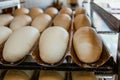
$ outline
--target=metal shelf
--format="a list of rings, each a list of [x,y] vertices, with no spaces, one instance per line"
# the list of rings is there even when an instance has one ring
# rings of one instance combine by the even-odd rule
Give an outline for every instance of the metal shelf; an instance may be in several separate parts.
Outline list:
[[[24,62],[16,66],[4,66],[0,64],[0,69],[13,69],[24,70],[22,69],[27,70],[32,70],[30,69],[39,70],[51,70],[66,71],[93,71],[99,74],[114,74],[118,73],[120,76],[120,73],[117,71],[120,70],[119,65],[120,67],[119,63],[120,65],[120,58],[119,56],[116,64],[113,59],[114,58],[110,58],[109,61],[102,66],[98,67],[94,67],[84,68],[75,64],[76,63],[64,63],[58,66],[51,67],[47,67],[39,65],[35,62]],[[102,17],[104,20],[108,25],[109,27],[110,25],[110,29],[114,30],[113,31],[112,33],[117,32],[117,34],[120,30],[119,29],[120,22],[118,26],[118,20],[113,17],[110,17],[112,16],[108,13],[107,13],[101,8],[95,4],[93,3],[91,3],[92,12],[93,11],[94,11],[98,13],[100,17]],[[8,1],[0,2],[0,9],[3,9],[11,7],[18,6],[19,2],[20,4],[19,0],[16,0],[12,1]],[[110,33],[108,32],[103,32],[105,33]],[[102,32],[98,32],[101,33],[102,33]]]
[[[10,0],[6,1],[0,1],[0,9],[4,9],[17,6],[18,7],[20,7],[20,0]]]
[[[100,31],[101,34],[106,33],[104,34],[108,34],[111,33],[109,34],[114,33],[118,33],[120,36],[119,32],[120,34],[120,20],[119,20],[111,14],[110,13],[106,11],[102,8],[93,2],[89,3],[91,4],[91,17],[92,23],[94,26],[93,16],[94,18],[93,14],[95,13],[99,14],[97,15],[103,20],[102,24],[104,22],[106,26],[107,24],[108,29],[111,29],[107,31],[103,30],[105,31]],[[120,80],[120,71],[119,73],[120,67],[120,55],[119,50],[120,52],[119,48],[120,50],[119,46],[117,50],[117,54],[116,57],[117,55],[116,64],[114,67],[115,67],[115,71],[118,77],[118,80]],[[117,46],[118,46],[120,39],[119,41],[120,37],[118,35],[118,42]]]
[[[113,15],[106,11],[102,8],[93,2],[89,3],[91,4],[91,19],[93,16],[93,12],[96,12],[104,21],[112,31],[119,32],[120,30],[119,29],[120,25],[120,21],[115,17]],[[92,23],[93,23],[93,22],[92,21]]]
[[[115,74],[116,73],[115,68],[115,64],[116,66],[115,61],[114,63],[112,56],[103,66],[97,67],[83,67],[79,66],[74,63],[62,63],[61,65],[57,66],[46,66],[48,67],[39,65],[37,63],[33,61],[34,62],[27,62],[27,61],[15,66],[5,66],[0,64],[0,69],[12,69],[27,70],[32,70],[30,69],[39,70],[51,70],[66,71],[93,71],[99,74]]]

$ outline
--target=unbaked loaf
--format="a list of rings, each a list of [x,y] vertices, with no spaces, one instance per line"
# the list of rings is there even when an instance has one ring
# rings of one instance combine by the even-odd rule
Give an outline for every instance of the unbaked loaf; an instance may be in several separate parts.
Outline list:
[[[70,16],[72,15],[72,9],[70,8],[63,8],[60,10],[60,15],[61,13],[64,14],[62,13],[67,14]]]
[[[38,80],[65,80],[65,72],[63,71],[47,71],[45,70],[43,71],[44,70],[40,71],[39,78]]]
[[[98,80],[93,72],[89,72],[77,71],[73,71],[72,74],[72,80]]]
[[[12,30],[16,30],[24,26],[26,26],[30,24],[32,20],[30,16],[26,15],[18,15],[20,16],[16,16],[12,21],[10,25],[10,27]]]
[[[52,19],[51,16],[50,16],[47,14],[40,14],[39,16],[34,19],[31,25],[39,30],[39,32],[41,32],[46,28],[48,27],[50,22],[51,22]]]
[[[57,8],[53,7],[50,7],[46,9],[45,12],[45,13],[49,15],[53,18],[58,14],[58,12]]]
[[[76,4],[80,2],[77,2],[80,0],[70,0],[71,5],[72,4]]]
[[[4,79],[2,80],[31,80],[31,78],[33,74],[33,70],[29,71],[31,70],[23,70],[25,71],[21,70],[8,70],[6,74],[5,75]]]
[[[0,17],[0,26],[8,26],[13,19],[14,17],[12,15],[8,14],[1,14]]]
[[[29,52],[37,40],[39,36],[40,35],[38,30],[35,28],[28,26],[21,28],[20,29],[13,32],[8,39],[5,44],[3,51],[3,57],[5,61],[10,62],[14,62],[18,61],[24,57],[28,54],[29,54]]]
[[[7,27],[4,26],[0,26],[0,44],[1,44],[7,40],[9,36],[12,32],[12,30]]]
[[[85,14],[80,14],[76,16],[74,21],[75,27],[76,30],[80,28],[80,27],[91,26],[90,22]]]
[[[32,8],[29,13],[29,16],[33,19],[39,15],[40,14],[44,12],[41,8]]]
[[[93,29],[94,28],[88,27],[82,27],[80,28],[74,33],[73,42],[74,47],[76,54],[80,61],[84,62],[85,63],[91,63],[95,62],[100,58],[102,51],[102,42],[100,38],[99,38],[97,34]]]
[[[25,8],[19,8],[18,10],[17,8],[13,14],[15,16],[28,14],[29,13],[29,9]]]
[[[83,8],[79,7],[78,6],[75,10],[75,16],[79,15],[80,14],[85,14],[85,10]]]
[[[40,57],[42,60],[43,61],[47,63],[52,64],[59,62],[63,57],[65,54],[67,48],[69,36],[68,32],[63,28],[61,27],[56,26],[58,27],[50,27],[45,30],[41,35],[39,43],[39,48],[40,54],[39,52]]]
[[[66,29],[67,31],[69,29],[71,22],[71,17],[69,15],[65,14],[60,14],[58,15],[57,15],[53,21],[53,25],[56,26],[60,26]]]

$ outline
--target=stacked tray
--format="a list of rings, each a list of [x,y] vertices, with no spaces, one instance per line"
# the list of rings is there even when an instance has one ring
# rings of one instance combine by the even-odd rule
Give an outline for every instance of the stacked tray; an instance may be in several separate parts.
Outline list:
[[[81,79],[79,80],[84,79],[90,79],[88,78],[96,80],[101,79],[107,79],[103,77],[100,77],[100,75],[96,74],[93,72],[79,71],[71,71],[73,72],[67,71],[58,71],[44,70],[35,70],[37,71],[29,70],[6,70],[2,72],[0,76],[0,79],[3,80],[5,79],[6,80],[19,78],[20,79],[21,78],[26,80],[25,76],[28,75],[27,77],[30,77],[29,80],[38,80],[49,79],[47,78],[51,79],[55,79],[66,80],[72,80]],[[108,79],[114,80],[115,79],[112,75],[111,78]],[[24,72],[29,72],[27,74]],[[21,74],[22,72],[24,75],[24,76]],[[29,73],[32,72],[32,74]]]
[[[39,54],[39,44],[38,46],[39,40],[37,40],[37,41],[34,45],[32,49],[31,49],[29,53],[33,53],[31,54],[26,56],[22,59],[19,61],[14,63],[10,63],[5,61],[2,56],[2,54],[4,43],[1,45],[0,46],[0,62],[1,60],[0,67],[2,69],[45,69],[50,70],[48,69],[55,70],[80,70],[95,71],[93,70],[98,71],[106,71],[111,70],[109,71],[114,71],[115,61],[114,61],[112,56],[110,56],[110,54],[107,48],[104,44],[103,42],[103,48],[102,53],[100,57],[100,59],[93,63],[88,64],[86,63],[81,62],[78,58],[74,50],[73,43],[73,36],[75,31],[74,26],[74,11],[71,17],[72,18],[71,22],[71,25],[68,31],[70,36],[69,39],[68,46],[66,50],[65,54],[62,59],[58,62],[54,64],[50,64],[46,63],[40,59]],[[29,57],[34,61],[28,60],[30,61],[26,61]],[[53,21],[50,21],[52,22],[48,25],[51,26],[53,25]]]

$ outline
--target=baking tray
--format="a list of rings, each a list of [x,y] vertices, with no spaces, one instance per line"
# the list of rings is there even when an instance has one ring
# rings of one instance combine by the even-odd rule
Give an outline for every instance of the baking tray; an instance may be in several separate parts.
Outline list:
[[[18,61],[13,63],[5,61],[3,58],[3,52],[4,44],[2,44],[2,47],[0,49],[0,64],[6,66],[15,66],[21,63],[26,59],[27,55],[20,60]],[[35,45],[35,43],[29,52],[30,54],[33,50]]]
[[[38,80],[38,78],[41,70],[35,70],[34,73],[31,78],[30,80]],[[71,71],[65,71],[65,79],[64,80],[72,80],[72,72]],[[0,76],[0,80],[3,80],[4,77],[7,71],[7,70],[4,70]],[[113,76],[111,74],[108,75],[107,74],[102,74],[102,75],[100,75],[101,76],[101,78],[99,77],[99,79],[107,79],[103,77],[102,76],[105,76],[106,75],[109,76],[110,75],[110,76]],[[99,74],[94,73],[95,74],[95,76],[99,76]],[[51,70],[45,70],[45,71],[51,71]],[[80,71],[80,72],[86,72],[86,71]],[[77,71],[78,73],[79,71]],[[52,71],[54,71],[52,70]],[[76,71],[75,71],[76,72]],[[88,72],[89,73],[89,72]],[[112,80],[113,80],[113,79]]]
[[[34,75],[32,75],[30,80],[39,80],[39,75],[41,71],[42,70],[35,70],[33,74]],[[0,80],[4,80],[5,74],[6,76],[6,72],[9,70],[4,70],[6,71],[3,71],[0,77]],[[67,80],[68,73],[65,71],[63,72],[65,72],[65,76],[64,80]],[[49,70],[43,70],[49,73],[53,73],[51,72],[55,73],[56,73],[56,72]],[[44,75],[44,77],[47,76],[45,77],[49,76],[47,77],[51,76],[51,74],[49,75]],[[54,76],[53,74],[52,76]]]
[[[97,3],[91,2],[91,7],[92,11],[91,16],[93,19],[93,12],[95,11],[104,21],[108,26],[109,27],[111,31],[116,32],[120,32],[119,26],[120,28],[119,21],[119,20],[110,13],[108,12],[104,9],[96,4]]]
[[[61,75],[62,73],[59,73],[59,71],[53,71],[53,70],[44,70],[44,74],[46,73],[47,74],[41,77],[50,77],[51,76],[51,77],[56,77],[57,74],[57,78],[59,76],[59,77],[63,77],[64,76],[64,79],[62,79],[62,80],[70,80],[68,79],[68,76],[69,75],[68,72],[65,71],[60,71],[60,72],[64,72],[64,75]],[[43,71],[43,70],[40,70],[38,71],[38,75],[36,80],[39,80],[39,76],[41,74],[41,71]],[[56,74],[54,75],[54,74]],[[49,73],[49,74],[48,73]],[[60,80],[61,80],[61,79]]]
[[[4,65],[5,66],[15,66],[22,63],[23,62],[24,62],[27,57],[27,55],[20,60],[13,63],[5,61],[3,58],[3,54],[2,56],[3,52],[4,45],[6,41],[4,43],[0,45],[0,64]],[[36,45],[39,41],[39,39],[38,39],[33,46],[29,52],[30,53],[32,53],[34,49],[36,46]],[[53,18],[50,22],[48,27],[52,24],[53,20]],[[27,54],[30,55],[32,54]]]
[[[34,58],[38,64],[42,66],[47,66],[52,67],[60,65],[63,63],[64,63],[64,60],[66,64],[68,61],[68,59],[66,57],[70,55],[69,50],[70,52],[71,43],[70,45],[71,39],[71,34],[72,36],[71,31],[71,26],[70,26],[68,30],[69,36],[69,38],[67,48],[62,59],[58,62],[53,64],[46,63],[43,61],[42,60],[39,55],[40,54],[39,51],[39,40],[37,43],[32,53],[33,60]],[[53,26],[53,22],[50,22],[52,23],[48,26]],[[71,24],[70,25],[72,25],[72,21],[71,19]],[[59,14],[58,13],[58,15],[59,15]],[[72,20],[72,17],[71,18]],[[53,20],[54,20],[54,19],[53,18]]]
[[[30,80],[37,80],[38,72],[37,70],[34,70],[33,75],[32,75]],[[0,78],[0,80],[4,80],[4,78],[8,70],[9,69],[5,70],[1,73]],[[14,70],[16,70],[15,68]]]
[[[70,51],[71,49],[70,54],[71,52],[71,57],[73,61],[73,63],[75,63],[80,66],[83,67],[87,68],[85,67],[92,67],[90,68],[102,66],[104,64],[113,56],[110,56],[110,53],[107,48],[104,44],[103,42],[103,44],[102,53],[100,57],[100,59],[93,63],[88,64],[86,63],[81,62],[78,58],[75,52],[73,45],[73,41],[72,40],[70,44],[72,45]],[[72,38],[73,38],[75,31],[76,31],[74,25],[75,27],[74,22],[71,27],[72,27],[72,31],[71,29],[72,36],[71,34]],[[73,18],[72,18],[73,20],[73,22],[75,17],[73,13]],[[92,26],[91,25],[91,27],[92,27]],[[98,37],[99,37],[99,36],[98,35]],[[114,63],[114,62],[113,61],[113,63]]]
[[[73,55],[74,51],[74,50],[72,42],[72,37],[74,36],[72,36],[74,33],[74,27],[73,29],[74,23],[74,15],[72,15],[72,20],[70,34],[69,42],[67,52],[68,53],[64,56],[65,58],[62,62],[59,62],[59,64],[57,63],[59,65],[52,65],[52,66],[48,64],[46,65],[41,65],[35,61],[38,61],[36,60],[32,62],[30,61],[27,62],[25,61],[28,57],[31,57],[31,59],[34,59],[30,56],[32,55],[27,55],[25,60],[22,63],[15,65],[6,65],[0,64],[0,69],[12,69],[27,70],[33,69],[36,70],[51,70],[66,71],[93,71],[97,73],[104,74],[112,74],[116,73],[116,63],[114,61],[112,56],[110,56],[108,60],[103,64],[99,66],[97,65],[89,65],[87,64],[88,66],[86,67],[86,63],[84,67],[84,65],[80,65],[84,63],[80,63],[80,62],[75,55],[74,53]],[[35,46],[33,51],[35,51],[33,55],[33,57],[36,52],[37,53],[38,53],[37,50],[38,52],[37,47],[38,49],[38,43],[36,42]],[[109,52],[104,44],[103,52],[108,53],[109,53]],[[63,61],[66,60],[65,64]],[[52,24],[53,23],[49,24],[52,25]],[[35,56],[39,56],[37,55],[35,55]]]

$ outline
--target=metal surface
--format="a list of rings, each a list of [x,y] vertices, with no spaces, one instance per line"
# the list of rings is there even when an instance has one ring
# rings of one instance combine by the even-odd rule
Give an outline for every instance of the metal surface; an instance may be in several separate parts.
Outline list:
[[[97,67],[83,67],[79,66],[74,63],[64,63],[58,66],[51,67],[47,67],[39,65],[34,61],[32,62],[27,61],[15,66],[5,66],[0,64],[0,69],[12,69],[27,70],[32,70],[30,69],[39,70],[51,70],[66,71],[93,71],[100,74],[114,74],[115,73],[114,69],[115,70],[114,68],[115,64],[112,57],[109,59],[110,60],[106,62],[103,66]]]
[[[102,8],[95,4],[96,3],[91,2],[91,7],[92,11],[94,11],[99,14],[100,17],[104,20],[111,30],[118,32],[119,32],[119,20],[116,18],[111,14],[106,11]]]
[[[47,67],[39,65],[35,62],[33,61],[34,62],[30,62],[28,61],[29,62],[24,62],[18,65],[14,66],[4,66],[0,64],[0,69],[12,69],[27,70],[32,70],[30,69],[39,70],[51,70],[66,71],[94,71],[95,73],[102,74],[114,74],[118,73],[118,80],[120,80],[120,55],[119,57],[120,53],[118,53],[117,62],[117,64],[115,63],[112,57],[111,57],[108,62],[103,65],[99,67],[88,67],[90,68],[86,67],[84,68],[75,64],[76,63],[64,63],[58,66],[51,67]],[[119,26],[120,28],[120,23],[118,23],[118,20],[113,17],[108,13],[107,13],[101,8],[95,4],[93,3],[91,3],[91,7],[94,12],[95,10],[104,21],[105,21],[112,31],[112,32],[104,32],[100,31],[97,33],[103,33],[107,34],[108,33],[108,34],[116,32],[114,33],[116,33],[120,31]],[[1,6],[0,9],[2,9]],[[92,23],[94,23],[93,20]],[[6,8],[5,6],[4,8]]]
[[[17,6],[18,7],[20,7],[20,1],[18,0],[11,0],[7,1],[1,1],[0,4],[0,9],[4,9]]]
[[[113,33],[111,34],[116,33],[114,34],[118,33],[120,36],[119,31],[120,33],[120,21],[111,14],[106,11],[102,8],[95,4],[96,3],[91,2],[91,18],[93,26],[94,26],[94,22],[93,19],[94,15],[93,17],[94,12],[98,14],[103,21],[104,19],[104,21],[111,30],[105,31],[106,30],[102,31],[98,31],[99,34],[109,34]],[[116,62],[114,66],[114,72],[117,74],[118,78],[119,79],[116,78],[115,80],[120,80],[120,55],[119,50],[120,52],[119,48],[119,46],[116,52],[117,52],[117,58]],[[120,42],[119,43],[120,40],[119,39],[120,39],[118,35],[118,41],[117,47],[118,46]]]

